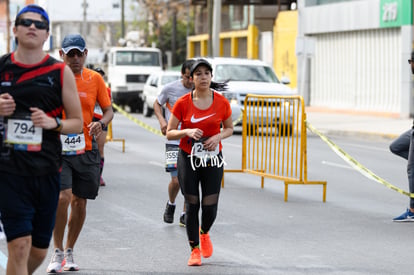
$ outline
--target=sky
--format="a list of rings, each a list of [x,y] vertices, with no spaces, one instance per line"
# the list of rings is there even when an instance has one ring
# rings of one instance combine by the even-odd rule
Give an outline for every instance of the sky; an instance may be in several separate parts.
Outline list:
[[[51,21],[83,21],[83,5],[84,0],[38,0],[38,4],[46,9],[49,15]],[[88,5],[87,12],[87,20],[92,22],[107,21],[121,21],[121,0],[86,0]],[[130,21],[139,18],[138,5],[133,3],[133,0],[125,0],[125,20]],[[135,11],[132,10],[134,7]]]

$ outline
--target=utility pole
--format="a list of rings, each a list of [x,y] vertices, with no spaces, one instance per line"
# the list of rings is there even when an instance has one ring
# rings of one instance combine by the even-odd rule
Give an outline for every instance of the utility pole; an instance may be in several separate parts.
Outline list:
[[[207,0],[208,19],[208,32],[209,36],[208,43],[208,55],[210,55],[211,56],[213,52],[212,38],[213,32],[212,34],[213,16],[213,0]]]
[[[86,40],[87,32],[87,12],[88,4],[86,0],[83,0],[82,6],[83,10],[83,14],[82,31],[82,35]]]
[[[6,23],[7,33],[6,37],[7,43],[7,53],[11,52],[10,51],[10,26],[11,28],[10,19],[10,10],[9,6],[10,6],[9,0],[6,0]]]
[[[220,41],[221,21],[221,0],[214,0],[213,14],[212,23],[212,29],[210,38],[212,42],[212,52],[208,52],[211,53],[213,57],[217,57],[220,56]]]
[[[121,0],[121,38],[125,39],[125,18],[124,11],[125,13],[124,8],[124,0]]]
[[[172,65],[174,66],[176,63],[176,46],[177,28],[177,8],[175,7],[173,7],[172,13],[173,11],[172,30],[171,44],[172,60]]]

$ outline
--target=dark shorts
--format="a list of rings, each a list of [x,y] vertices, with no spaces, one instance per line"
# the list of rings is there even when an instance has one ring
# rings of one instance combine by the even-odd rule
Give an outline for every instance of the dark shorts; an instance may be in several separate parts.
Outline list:
[[[95,199],[98,193],[100,182],[100,155],[98,149],[93,149],[92,151],[87,151],[83,154],[71,156],[63,156],[61,179],[61,190],[69,189],[72,188],[72,193],[78,197],[86,199]]]
[[[178,178],[181,189],[184,196],[189,195],[193,195],[199,198],[199,190],[201,184],[202,195],[203,197],[214,194],[219,194],[221,187],[221,182],[223,174],[224,169],[223,165],[219,167],[211,164],[211,162],[207,162],[205,167],[197,167],[194,171],[191,161],[190,155],[180,149],[178,157],[178,161],[177,165],[178,169]],[[223,159],[222,152],[218,153],[218,158]]]
[[[56,212],[60,189],[60,174],[33,177],[21,176],[0,172],[0,208],[1,218],[7,238],[8,242],[21,237],[32,236],[32,246],[43,249],[48,248],[52,235],[55,222]]]

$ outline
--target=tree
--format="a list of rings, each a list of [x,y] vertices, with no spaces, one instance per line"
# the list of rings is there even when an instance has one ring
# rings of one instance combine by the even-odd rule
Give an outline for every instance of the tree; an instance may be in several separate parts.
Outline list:
[[[140,4],[145,8],[146,14],[145,35],[148,47],[154,43],[162,50],[164,54],[168,51],[172,51],[173,66],[181,64],[186,59],[187,34],[193,33],[193,20],[189,20],[189,4],[188,0],[166,1],[168,0],[138,0]]]
[[[172,42],[174,37],[172,33],[173,33],[173,18],[161,27],[161,35],[164,40],[157,42],[157,36],[152,37],[153,41],[157,43],[158,47],[165,53],[170,50],[172,54],[173,66],[181,65],[185,61],[187,54],[186,52],[187,48],[187,27],[193,30],[192,22],[188,27],[187,23],[181,20],[177,20],[176,27],[176,32],[175,39],[176,43],[174,49],[172,46]],[[189,33],[192,34],[192,32]]]

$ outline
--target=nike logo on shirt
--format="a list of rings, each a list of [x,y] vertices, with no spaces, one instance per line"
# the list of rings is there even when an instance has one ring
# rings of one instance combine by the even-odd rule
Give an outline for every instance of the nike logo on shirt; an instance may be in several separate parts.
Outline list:
[[[197,123],[206,119],[215,115],[215,113],[208,115],[203,117],[197,118],[194,117],[194,114],[192,115],[191,120],[192,123]]]

